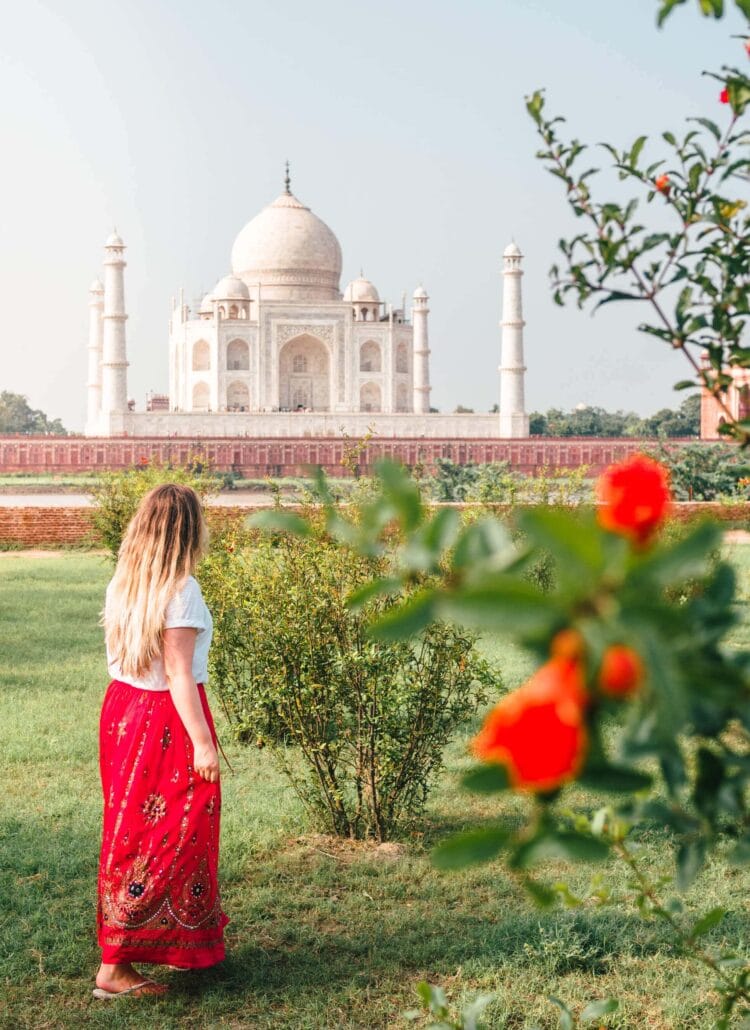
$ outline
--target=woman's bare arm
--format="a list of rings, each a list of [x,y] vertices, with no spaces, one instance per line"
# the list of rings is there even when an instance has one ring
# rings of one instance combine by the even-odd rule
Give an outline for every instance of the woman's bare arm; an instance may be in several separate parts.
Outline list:
[[[217,782],[219,778],[219,760],[203,710],[195,681],[192,674],[192,664],[197,630],[187,627],[164,629],[164,665],[168,685],[176,709],[194,746],[194,767],[199,776],[210,782]]]

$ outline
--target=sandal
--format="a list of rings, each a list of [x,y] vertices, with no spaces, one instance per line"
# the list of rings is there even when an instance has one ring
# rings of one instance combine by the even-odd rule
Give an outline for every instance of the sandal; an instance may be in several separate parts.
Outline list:
[[[92,993],[94,998],[101,1000],[106,1000],[116,998],[124,995],[133,994],[138,991],[142,991],[144,988],[152,985],[158,987],[162,986],[152,979],[147,979],[141,982],[121,991],[112,992],[102,988],[97,987],[93,989]],[[162,992],[144,991],[145,995],[157,996],[168,993],[166,990]],[[143,995],[134,995],[138,997]]]

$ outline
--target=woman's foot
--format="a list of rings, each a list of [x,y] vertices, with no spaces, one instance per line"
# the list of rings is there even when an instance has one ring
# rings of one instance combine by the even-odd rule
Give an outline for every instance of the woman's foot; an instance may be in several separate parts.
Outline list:
[[[148,995],[160,996],[168,993],[168,986],[164,984],[159,984],[149,980],[138,972],[131,963],[115,964],[106,964],[102,963],[96,977],[96,986],[101,990],[114,994],[118,994],[127,991],[131,996],[136,997]]]

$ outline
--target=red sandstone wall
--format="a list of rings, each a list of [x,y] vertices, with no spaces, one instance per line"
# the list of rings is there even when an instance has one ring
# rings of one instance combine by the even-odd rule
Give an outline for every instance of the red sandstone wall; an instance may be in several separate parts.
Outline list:
[[[97,543],[92,526],[92,509],[76,507],[0,507],[0,545],[20,547],[55,546],[79,546]],[[750,529],[750,503],[727,505],[707,503],[679,503],[674,506],[676,518],[686,519],[702,516],[710,516],[722,521],[745,522]],[[233,522],[242,522],[257,509],[242,507],[222,507],[208,509],[209,524],[217,530]],[[507,510],[507,506],[497,505],[494,510]]]
[[[302,475],[312,466],[321,465],[329,475],[348,475],[350,470],[342,463],[353,443],[336,438],[245,439],[241,438],[107,438],[24,436],[0,437],[0,471],[37,473],[44,472],[58,473],[127,468],[152,460],[166,463],[185,464],[198,456],[220,471],[234,471],[247,477]],[[591,475],[654,442],[632,439],[540,438],[519,440],[477,439],[473,440],[394,438],[374,439],[368,442],[359,460],[360,470],[367,473],[380,458],[391,457],[411,466],[422,463],[429,471],[438,458],[446,458],[460,464],[507,461],[517,472],[532,473],[540,469],[589,467]]]
[[[0,507],[0,544],[30,547],[45,545],[81,545],[94,542],[92,519],[92,509],[80,507]]]

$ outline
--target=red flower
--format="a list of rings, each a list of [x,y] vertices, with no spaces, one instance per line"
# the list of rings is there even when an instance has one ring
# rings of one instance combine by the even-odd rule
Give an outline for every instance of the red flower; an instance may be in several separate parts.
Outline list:
[[[669,175],[665,173],[657,177],[654,181],[655,189],[666,196],[669,195],[671,188]]]
[[[747,55],[750,56],[750,39],[747,39],[744,44]]]
[[[720,93],[719,99],[722,104],[728,104],[730,101],[728,88],[724,87]]]
[[[587,751],[587,735],[585,721],[587,698],[582,670],[577,662],[564,658],[551,658],[521,687],[503,699],[488,715],[482,728],[472,743],[473,752],[483,761],[500,763],[506,767],[511,783],[518,789],[532,791],[549,791],[574,778],[582,766]]]
[[[604,653],[598,679],[598,684],[601,691],[608,696],[615,698],[627,698],[636,693],[641,687],[645,677],[645,670],[642,660],[637,652],[625,645],[617,644],[607,648]]]
[[[583,637],[578,630],[572,628],[568,628],[558,632],[552,640],[550,647],[550,653],[552,657],[561,658],[566,658],[570,660],[578,660],[582,659],[585,653],[585,642]]]
[[[609,467],[598,480],[597,493],[600,504],[597,511],[598,521],[603,528],[629,537],[639,545],[646,543],[668,513],[670,502],[667,470],[657,462],[643,455],[636,455],[626,461]]]

